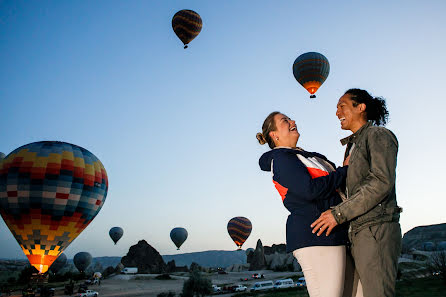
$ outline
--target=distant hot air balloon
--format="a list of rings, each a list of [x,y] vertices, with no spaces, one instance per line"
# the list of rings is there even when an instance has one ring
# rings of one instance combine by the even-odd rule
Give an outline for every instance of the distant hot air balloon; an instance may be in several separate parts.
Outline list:
[[[234,217],[228,222],[227,229],[230,236],[235,243],[238,247],[240,249],[250,234],[252,229],[252,225],[250,221],[250,220],[245,217]]]
[[[69,244],[83,231],[99,212],[105,202],[108,186],[106,170],[98,158],[84,148],[64,142],[44,141],[25,145],[14,150],[0,163],[0,214],[23,250],[29,261],[41,273],[45,273],[51,265]]]
[[[67,258],[65,254],[63,253],[61,253],[53,263],[50,267],[49,270],[53,272],[53,273],[57,273],[60,269],[64,267],[67,262]]]
[[[187,44],[191,42],[200,32],[202,28],[202,21],[200,15],[194,11],[190,10],[181,10],[176,13],[172,19],[172,26],[175,33],[178,37],[184,44],[185,50],[188,46]]]
[[[177,227],[173,229],[172,229],[170,233],[171,240],[172,240],[177,247],[177,250],[179,250],[181,245],[182,245],[187,238],[188,237],[188,233],[186,229],[185,228]]]
[[[322,85],[329,75],[330,67],[328,60],[325,56],[319,53],[315,52],[309,52],[303,54],[296,58],[293,65],[293,74],[296,80],[311,94],[310,98],[314,98],[317,97],[313,94],[318,90],[318,88]]]
[[[74,264],[79,271],[80,273],[85,272],[85,271],[91,263],[92,261],[92,256],[87,252],[80,252],[76,254],[73,259]]]
[[[109,235],[116,245],[116,244],[123,235],[123,229],[120,227],[114,227],[109,230]]]
[[[6,155],[4,153],[0,152],[0,161],[6,157]]]

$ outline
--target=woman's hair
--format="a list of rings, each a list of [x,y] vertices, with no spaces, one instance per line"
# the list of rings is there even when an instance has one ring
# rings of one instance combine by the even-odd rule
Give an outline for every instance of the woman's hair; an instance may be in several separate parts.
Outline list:
[[[345,94],[350,94],[353,101],[353,106],[355,107],[359,104],[364,103],[366,106],[365,114],[366,112],[366,120],[371,121],[375,125],[379,126],[383,125],[383,126],[387,124],[389,114],[386,105],[385,99],[381,97],[373,97],[365,90],[354,88],[346,91]]]
[[[269,135],[271,131],[276,131],[276,127],[274,118],[275,116],[276,115],[281,113],[277,111],[274,111],[267,116],[262,126],[262,133],[257,133],[256,136],[257,139],[261,145],[268,143],[269,146],[272,150],[275,146],[275,144],[273,140]]]

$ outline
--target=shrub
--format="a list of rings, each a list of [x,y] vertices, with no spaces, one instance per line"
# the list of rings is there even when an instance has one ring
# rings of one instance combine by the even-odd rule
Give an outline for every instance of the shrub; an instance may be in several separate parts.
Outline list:
[[[202,276],[200,272],[198,270],[194,270],[190,272],[189,280],[185,281],[183,286],[182,297],[204,296],[208,295],[212,293],[212,285],[211,281],[207,278]]]

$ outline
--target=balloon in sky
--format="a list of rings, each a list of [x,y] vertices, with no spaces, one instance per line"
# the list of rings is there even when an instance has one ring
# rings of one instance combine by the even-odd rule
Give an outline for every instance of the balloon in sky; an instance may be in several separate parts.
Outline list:
[[[200,15],[194,11],[190,10],[181,10],[176,13],[172,19],[172,26],[175,33],[178,37],[184,44],[185,50],[188,46],[187,44],[191,42],[200,32],[202,28],[202,21]]]
[[[57,273],[60,269],[64,267],[67,262],[67,258],[65,254],[63,253],[61,253],[49,268],[53,273]]]
[[[108,182],[106,170],[98,158],[84,148],[64,142],[43,141],[25,145],[14,150],[0,163],[0,213],[9,228],[30,262],[41,273],[45,273],[51,265],[63,251],[90,223],[101,209],[106,198],[108,187]]]
[[[235,243],[238,247],[240,249],[250,234],[252,229],[252,225],[250,221],[250,220],[245,217],[234,217],[228,222],[227,229],[230,236]]]
[[[76,254],[73,259],[74,264],[79,271],[80,272],[84,272],[92,262],[92,256],[87,252],[80,252]]]
[[[109,235],[116,245],[116,244],[123,235],[123,229],[120,227],[114,227],[109,230]]]
[[[170,233],[171,240],[172,240],[177,247],[177,250],[179,250],[181,245],[182,245],[187,238],[188,237],[188,233],[186,229],[185,228],[177,227],[173,229],[172,229]]]
[[[4,153],[0,152],[0,161],[6,157],[6,155]]]
[[[316,96],[314,94],[327,78],[330,70],[330,66],[327,58],[323,55],[319,53],[315,52],[309,52],[303,54],[296,58],[293,65],[293,74],[296,80],[311,94],[310,98],[315,98]]]

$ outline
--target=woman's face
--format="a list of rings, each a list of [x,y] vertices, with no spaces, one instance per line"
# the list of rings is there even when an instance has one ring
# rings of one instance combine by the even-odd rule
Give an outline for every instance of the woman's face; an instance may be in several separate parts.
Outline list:
[[[274,116],[274,119],[276,127],[276,131],[270,132],[270,135],[277,146],[296,147],[297,142],[300,136],[299,131],[298,133],[297,127],[294,121],[287,117],[286,115],[279,113]]]

